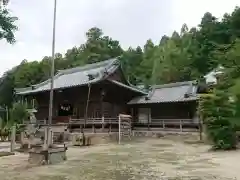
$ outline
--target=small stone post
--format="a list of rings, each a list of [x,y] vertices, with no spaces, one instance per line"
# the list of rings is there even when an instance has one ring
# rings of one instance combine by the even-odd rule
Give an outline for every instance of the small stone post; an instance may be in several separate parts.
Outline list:
[[[15,148],[15,144],[16,132],[16,125],[14,125],[12,126],[11,137],[11,152],[13,152]]]
[[[48,139],[48,129],[46,126],[44,129],[44,140],[43,149],[46,149],[44,150],[48,149],[48,141],[47,143]]]
[[[53,144],[53,131],[50,127],[49,132],[49,138],[48,147]]]

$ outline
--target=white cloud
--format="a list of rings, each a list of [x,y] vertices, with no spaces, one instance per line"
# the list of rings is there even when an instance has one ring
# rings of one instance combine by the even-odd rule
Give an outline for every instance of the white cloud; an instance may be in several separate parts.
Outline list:
[[[91,27],[96,26],[102,29],[104,33],[120,41],[123,47],[142,45],[150,38],[155,42],[159,41],[162,35],[167,34],[171,34],[173,30],[179,30],[181,26],[185,22],[191,26],[195,26],[199,23],[201,18],[206,11],[213,12],[214,15],[219,16],[226,12],[231,12],[237,3],[237,0],[225,1],[219,1],[215,0],[209,1],[204,0],[200,1],[194,0],[152,0],[150,1],[142,0],[68,0],[58,0],[57,11],[56,52],[64,52],[75,45],[79,45],[85,41],[85,32]],[[9,7],[14,15],[19,17],[18,26],[19,24],[19,30],[16,34],[17,43],[13,45],[9,45],[4,41],[0,41],[0,59],[1,63],[0,70],[0,74],[18,64],[24,59],[33,60],[39,60],[46,55],[51,55],[52,26],[53,8],[53,0],[11,0]]]

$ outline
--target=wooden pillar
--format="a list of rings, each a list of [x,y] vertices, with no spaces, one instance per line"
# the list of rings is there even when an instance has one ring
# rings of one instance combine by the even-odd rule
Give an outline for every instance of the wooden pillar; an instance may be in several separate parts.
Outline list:
[[[202,135],[203,130],[202,125],[202,123],[199,119],[198,129],[199,127],[199,138],[201,142],[203,140]]]
[[[111,121],[109,124],[109,133],[111,133],[112,125]]]
[[[3,121],[1,117],[0,118],[0,131],[2,129],[3,125]]]
[[[92,133],[95,133],[94,120],[92,123]]]
[[[150,126],[151,118],[151,109],[149,107],[148,112],[148,130],[150,130]]]
[[[90,98],[91,88],[91,84],[88,84],[88,94],[87,99],[85,112],[84,121],[84,128],[85,128],[88,117],[88,110]]]
[[[182,133],[182,120],[180,118],[180,130]]]
[[[133,129],[134,123],[133,123],[135,119],[133,118],[135,118],[134,113],[134,108],[131,108],[131,113],[132,119],[131,126],[132,124],[131,129],[132,131]]]
[[[33,109],[35,105],[34,104],[34,99],[31,99],[31,105]]]
[[[102,131],[104,131],[104,114],[102,117]]]
[[[148,125],[147,123],[148,129],[149,132],[150,128],[149,124],[150,126],[149,121],[150,121],[149,116],[149,110],[148,113],[148,123],[147,121]]]
[[[118,121],[118,137],[119,135],[118,140],[119,145],[121,141],[121,118],[119,114]]]
[[[104,131],[104,123],[105,125],[104,120],[105,122],[104,117],[104,100],[105,92],[103,89],[101,92],[101,103],[100,101],[101,105],[101,111],[102,125],[102,131]]]

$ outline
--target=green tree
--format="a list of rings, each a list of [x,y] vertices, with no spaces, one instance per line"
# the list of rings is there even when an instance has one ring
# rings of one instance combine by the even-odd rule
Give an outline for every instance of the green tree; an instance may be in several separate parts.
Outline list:
[[[143,59],[139,67],[141,72],[143,72],[140,76],[144,83],[148,85],[151,84],[152,71],[153,71],[154,62],[153,58],[152,58],[155,52],[156,47],[155,46],[151,39],[149,39],[144,46],[143,51]]]
[[[29,114],[25,105],[20,103],[14,103],[12,108],[10,110],[10,116],[11,122],[19,123],[23,123],[23,121],[27,120],[29,115]]]
[[[199,111],[206,127],[208,137],[213,143],[213,149],[222,149],[224,150],[235,149],[237,144],[235,128],[233,124],[234,116],[235,118],[236,106],[235,108],[236,103],[230,99],[234,95],[229,91],[228,91],[232,84],[231,78],[228,74],[224,74],[219,81],[217,86],[214,90],[212,94],[203,96],[201,97],[199,107]]]
[[[0,7],[3,6],[7,5],[9,1],[10,0],[0,0]]]
[[[37,83],[41,81],[43,76],[43,73],[39,65],[39,63],[38,61],[28,62],[23,61],[18,69],[15,73],[15,86],[18,87],[25,87],[30,86]]]
[[[145,80],[141,79],[141,76],[145,73],[143,69],[141,69],[141,64],[143,60],[143,52],[140,46],[139,46],[135,49],[131,48],[131,47],[126,51],[123,54],[120,58],[123,67],[124,73],[126,73],[128,81],[135,85],[141,83]]]
[[[3,39],[5,39],[8,43],[12,43],[11,44],[15,42],[15,38],[14,33],[17,29],[17,26],[15,24],[17,17],[11,16],[11,15],[8,9],[7,10],[5,5],[6,5],[8,1],[7,0],[4,0],[0,1],[0,40]]]
[[[12,105],[12,103],[14,99],[14,77],[12,73],[10,72],[7,73],[6,72],[2,78],[1,77],[0,84],[0,106],[5,107],[11,107]]]
[[[86,34],[87,40],[87,41],[85,44],[81,46],[81,53],[79,58],[85,60],[85,63],[92,63],[101,61],[117,57],[121,55],[123,50],[122,49],[120,46],[119,42],[107,36],[103,36],[103,33],[101,29],[95,27],[90,29],[89,30]]]
[[[192,76],[192,72],[194,72],[194,69],[191,69],[191,66],[192,60],[188,51],[192,44],[192,37],[188,30],[187,26],[183,25],[180,36],[177,32],[174,32],[171,38],[163,43],[156,47],[154,55],[152,56],[154,63],[152,74],[152,83],[155,84],[167,83],[181,81],[191,80]]]

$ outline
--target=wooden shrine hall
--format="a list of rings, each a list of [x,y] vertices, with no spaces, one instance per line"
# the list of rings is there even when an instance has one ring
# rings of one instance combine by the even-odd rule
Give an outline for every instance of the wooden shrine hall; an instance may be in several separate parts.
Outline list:
[[[53,114],[53,119],[52,124],[68,124],[70,128],[75,128],[96,129],[107,130],[116,129],[118,125],[118,118],[119,114],[127,114],[132,116],[132,128],[136,129],[143,128],[150,130],[156,128],[160,129],[173,128],[181,129],[188,128],[199,129],[199,119],[196,112],[198,100],[198,95],[204,88],[200,87],[196,81],[179,82],[161,85],[154,85],[149,93],[132,86],[125,77],[118,59],[108,60],[75,68],[58,71],[54,78],[54,91]],[[16,89],[16,94],[20,96],[25,101],[34,101],[37,106],[36,118],[39,124],[47,123],[49,107],[49,103],[50,79],[27,88]]]
[[[60,124],[64,123],[70,124],[71,128],[82,126],[86,128],[98,128],[111,127],[117,126],[118,119],[117,118],[119,114],[131,114],[131,111],[127,105],[128,102],[135,97],[140,96],[148,94],[147,93],[132,86],[126,79],[123,73],[120,63],[118,59],[112,59],[100,62],[70,69],[62,70],[58,71],[54,78],[54,91],[53,114],[53,124]],[[48,116],[49,104],[50,79],[27,88],[16,89],[16,94],[26,101],[30,101],[34,99],[35,104],[37,104],[37,108],[36,116],[38,123],[47,122]]]

